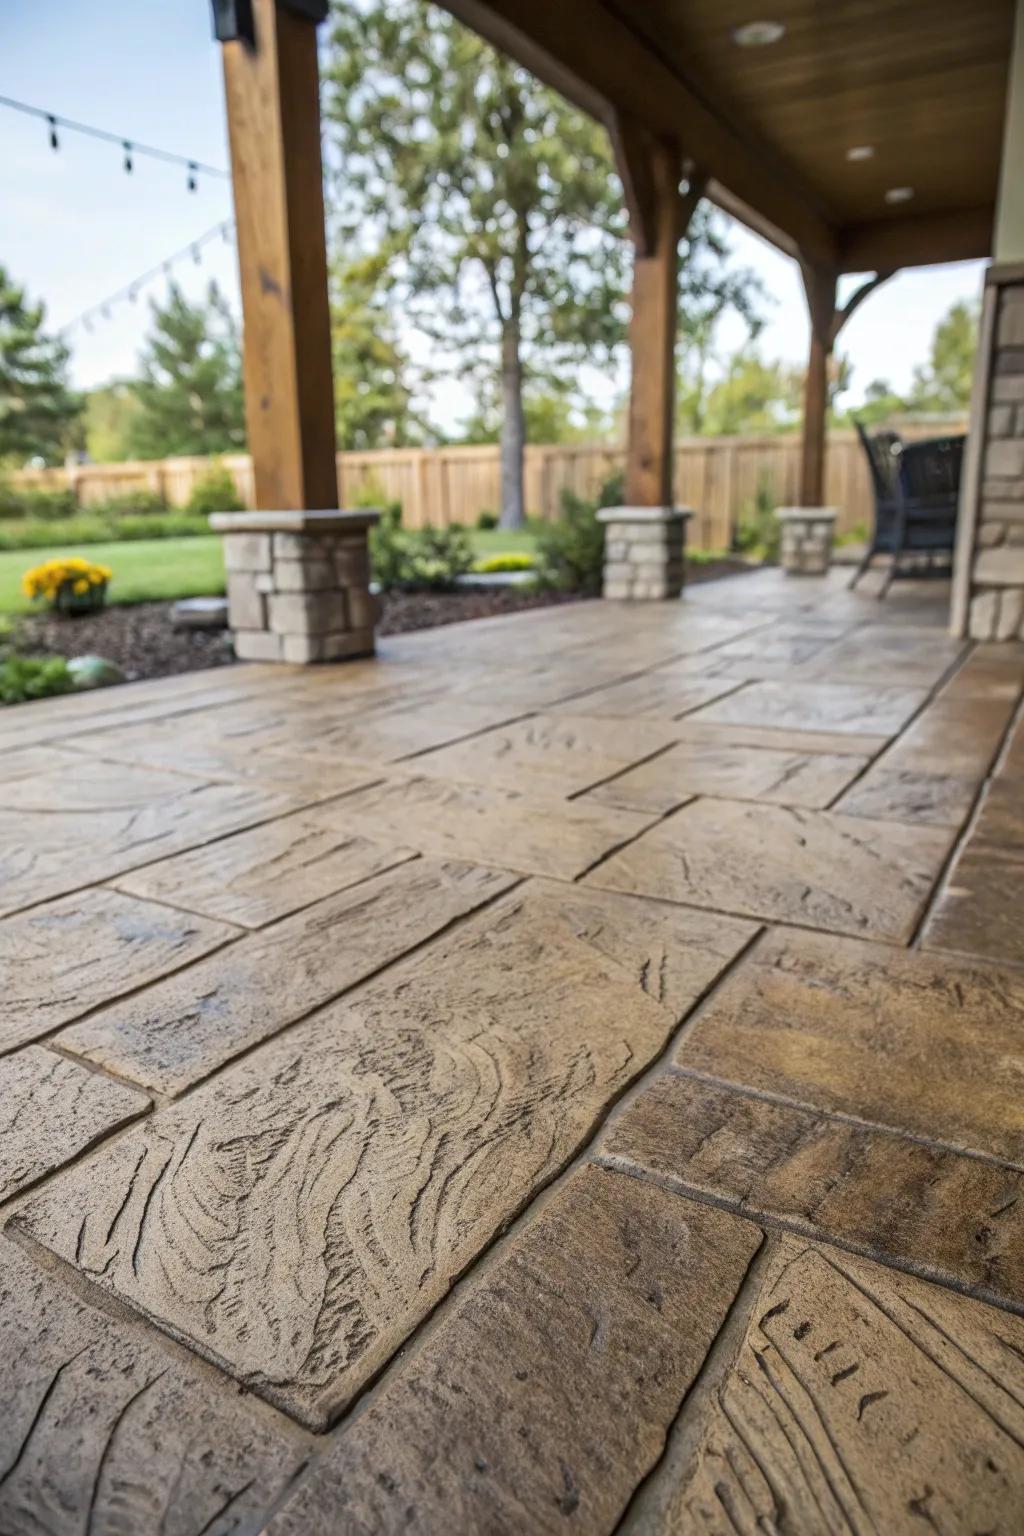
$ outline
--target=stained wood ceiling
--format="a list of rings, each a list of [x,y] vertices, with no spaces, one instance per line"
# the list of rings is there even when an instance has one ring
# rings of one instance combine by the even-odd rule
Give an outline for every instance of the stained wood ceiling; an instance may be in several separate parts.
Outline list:
[[[705,167],[722,193],[721,201],[788,248],[798,247],[807,258],[848,268],[900,265],[988,254],[999,164],[1007,67],[1013,28],[1012,0],[720,0],[518,0],[445,0],[450,9],[600,116],[625,109],[660,134],[670,133]],[[734,42],[734,29],[760,19],[783,23],[786,34],[767,48],[741,48]],[[885,200],[888,188],[912,187],[913,199],[895,206]],[[847,150],[870,145],[872,157],[850,161]]]

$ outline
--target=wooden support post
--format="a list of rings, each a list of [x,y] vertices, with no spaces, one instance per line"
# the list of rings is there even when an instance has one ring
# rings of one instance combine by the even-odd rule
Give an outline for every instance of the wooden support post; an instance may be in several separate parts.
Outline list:
[[[804,266],[802,270],[810,317],[811,333],[804,392],[799,501],[800,506],[822,506],[824,497],[827,410],[828,404],[828,370],[832,347],[832,326],[835,310],[836,273]]]
[[[892,270],[880,271],[860,285],[842,308],[836,306],[837,273],[803,264],[801,268],[810,318],[811,334],[804,394],[799,506],[820,507],[824,504],[827,425],[829,398],[829,370],[834,347],[842,328],[867,296],[892,275]]]
[[[256,508],[270,510],[332,509],[338,506],[333,387],[322,181],[316,26],[310,18],[316,7],[290,8],[281,0],[252,0],[253,42],[233,33],[224,43],[223,56],[244,322],[244,375],[248,439],[253,461]]]
[[[644,132],[628,119],[618,118],[611,133],[630,214],[630,232],[635,246],[630,341],[632,365],[625,501],[632,506],[672,507],[673,503],[673,454],[678,284],[678,246],[703,188],[703,177],[691,176],[686,193],[679,191],[684,168],[679,149]]]

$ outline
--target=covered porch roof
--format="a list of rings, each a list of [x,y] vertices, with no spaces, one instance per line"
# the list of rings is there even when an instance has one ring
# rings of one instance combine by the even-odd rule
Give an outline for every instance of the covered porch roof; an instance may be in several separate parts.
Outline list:
[[[1013,0],[982,0],[970,7],[943,0],[924,8],[910,0],[848,0],[823,7],[817,0],[779,0],[763,10],[785,32],[769,46],[743,46],[743,29],[762,14],[746,0],[647,0],[633,4],[609,0],[443,0],[446,8],[612,128],[624,113],[653,134],[676,142],[707,177],[706,195],[792,256],[843,272],[942,262],[990,255],[1013,27]],[[888,202],[885,194],[910,188],[913,197]],[[849,150],[871,148],[871,157],[849,159]]]

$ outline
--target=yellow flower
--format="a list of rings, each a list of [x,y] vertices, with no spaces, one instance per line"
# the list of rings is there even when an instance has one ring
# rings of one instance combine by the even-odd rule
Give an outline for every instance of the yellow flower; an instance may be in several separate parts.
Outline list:
[[[46,597],[51,603],[57,600],[62,589],[68,587],[77,596],[87,595],[91,588],[102,588],[112,577],[111,569],[82,557],[53,558],[25,572],[22,578],[22,590],[28,598]]]

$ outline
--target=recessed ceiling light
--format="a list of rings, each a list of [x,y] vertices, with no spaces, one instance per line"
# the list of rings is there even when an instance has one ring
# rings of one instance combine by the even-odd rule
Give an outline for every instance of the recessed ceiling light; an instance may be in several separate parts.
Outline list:
[[[887,190],[884,195],[886,202],[890,204],[898,204],[906,202],[912,199],[914,195],[914,189],[910,187],[895,187]]]
[[[786,27],[781,23],[770,20],[760,20],[741,25],[732,31],[732,40],[738,47],[755,48],[769,46],[780,40],[785,35]]]
[[[846,160],[855,162],[864,161],[873,158],[875,151],[873,146],[869,145],[859,145],[851,147],[846,150]]]

